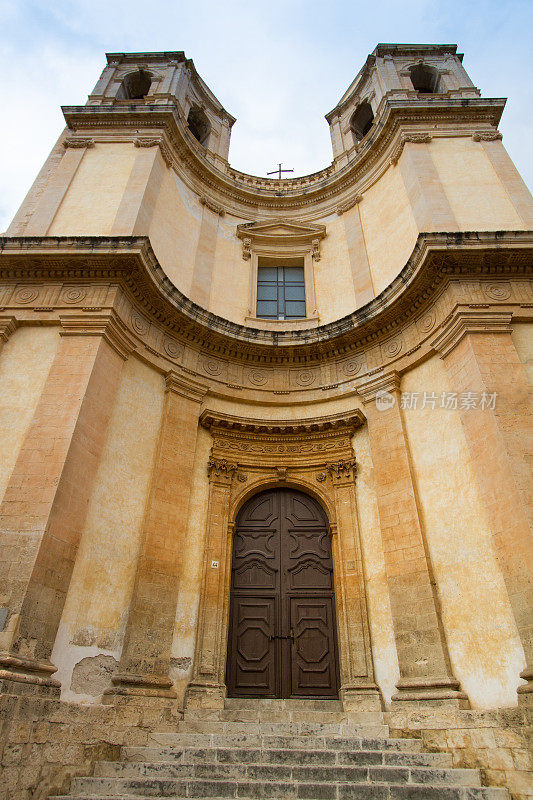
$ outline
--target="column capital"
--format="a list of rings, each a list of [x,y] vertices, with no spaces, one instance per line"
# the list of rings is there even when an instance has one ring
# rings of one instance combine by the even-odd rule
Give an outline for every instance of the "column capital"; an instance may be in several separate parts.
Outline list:
[[[118,354],[122,359],[127,360],[128,356],[136,349],[136,344],[128,329],[115,313],[105,314],[82,314],[60,315],[60,336],[101,336]]]
[[[510,325],[512,318],[512,312],[504,310],[499,311],[462,308],[456,308],[443,323],[440,330],[431,342],[431,347],[444,359],[467,334],[474,333],[505,333],[510,332]]]
[[[383,392],[394,393],[400,391],[401,375],[397,370],[392,370],[385,372],[380,370],[378,374],[366,378],[358,385],[357,390],[365,405],[376,399],[378,393]]]
[[[201,403],[208,390],[206,387],[192,379],[176,372],[171,370],[165,374],[165,392],[177,394],[196,402]]]
[[[343,459],[336,462],[332,462],[326,463],[326,470],[331,476],[333,485],[339,485],[354,484],[357,471],[357,467],[356,458],[350,459]]]
[[[13,333],[16,329],[18,325],[16,318],[12,316],[0,316],[0,348],[3,343],[7,342],[9,338]]]
[[[238,469],[238,465],[225,459],[220,459],[210,456],[207,468],[207,472],[210,482],[220,483],[226,485],[231,483]]]

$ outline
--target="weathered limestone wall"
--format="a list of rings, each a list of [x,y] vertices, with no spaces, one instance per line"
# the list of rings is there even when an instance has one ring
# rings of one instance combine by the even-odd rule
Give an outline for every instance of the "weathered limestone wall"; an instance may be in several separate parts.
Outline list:
[[[499,230],[522,229],[524,224],[514,207],[509,195],[499,179],[482,145],[471,138],[434,138],[429,145],[431,157],[460,230]]]
[[[3,496],[26,433],[31,422],[49,370],[54,359],[59,341],[58,329],[54,327],[32,327],[21,327],[14,332],[0,352],[0,429],[3,433],[0,437],[0,502]]]
[[[136,151],[132,143],[108,143],[98,144],[86,150],[51,225],[46,233],[59,236],[76,234],[89,235],[105,235],[110,233],[134,163]]]
[[[525,665],[524,656],[501,572],[496,560],[487,517],[476,479],[471,466],[469,452],[458,412],[440,407],[442,393],[450,393],[452,388],[441,359],[435,357],[407,373],[402,382],[402,391],[412,397],[418,392],[418,408],[406,408],[404,412],[408,441],[413,463],[416,487],[430,555],[437,584],[454,672],[468,695],[473,708],[495,708],[515,705],[519,674]],[[423,408],[423,392],[435,393],[437,400]]]
[[[418,232],[412,210],[400,170],[399,165],[390,167],[376,183],[364,193],[360,206],[361,217],[364,239],[371,271],[375,294],[379,294],[396,276],[412,251]]]
[[[132,356],[125,364],[103,451],[89,504],[87,517],[52,656],[62,688],[62,697],[80,702],[94,702],[110,684],[111,675],[118,666],[139,551],[141,529],[162,409],[163,379],[159,374]]]
[[[533,385],[533,326],[526,323],[517,324],[512,325],[512,338],[519,357],[521,361],[524,365],[529,382]]]

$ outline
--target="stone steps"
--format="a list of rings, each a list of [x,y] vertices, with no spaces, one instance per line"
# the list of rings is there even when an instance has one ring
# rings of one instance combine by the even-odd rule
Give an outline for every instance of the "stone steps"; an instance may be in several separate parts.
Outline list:
[[[228,747],[279,749],[314,749],[325,750],[329,749],[340,750],[399,750],[409,752],[422,752],[422,742],[418,739],[390,739],[382,737],[366,737],[361,733],[351,736],[284,736],[268,735],[261,733],[233,733],[223,734],[203,733],[182,733],[154,732],[150,737],[150,747],[176,748],[189,746],[199,748],[219,747],[223,748]],[[126,747],[125,753],[138,748]]]
[[[161,762],[168,764],[230,764],[234,763],[243,764],[324,765],[328,766],[359,765],[418,766],[446,768],[452,768],[452,755],[443,753],[408,752],[393,750],[369,750],[363,749],[346,751],[314,749],[299,749],[223,748],[219,747],[205,748],[184,747],[180,749],[134,748],[130,747],[123,750],[121,767],[130,766],[137,768],[139,764],[155,765]],[[95,774],[103,776],[112,774],[108,770],[115,770],[117,762],[101,762],[97,765]]]
[[[198,780],[229,780],[239,782],[247,781],[332,783],[357,782],[408,783],[449,786],[480,786],[479,774],[476,770],[466,769],[439,769],[434,767],[377,765],[310,765],[215,763],[178,764],[161,762],[149,764],[98,764],[94,778],[76,779],[83,787],[87,783],[92,786],[99,779],[105,784],[107,779],[113,780],[113,785],[121,781],[128,782],[145,777],[165,782],[177,779]]]
[[[230,798],[255,800],[510,800],[506,789],[481,787],[479,770],[453,768],[450,754],[424,753],[420,740],[390,739],[381,712],[345,713],[339,701],[227,700],[224,710],[188,710],[174,732],[153,732],[147,747],[123,747],[120,762],[96,762],[93,777],[79,777],[72,780],[70,800],[146,800],[156,798],[219,800]]]

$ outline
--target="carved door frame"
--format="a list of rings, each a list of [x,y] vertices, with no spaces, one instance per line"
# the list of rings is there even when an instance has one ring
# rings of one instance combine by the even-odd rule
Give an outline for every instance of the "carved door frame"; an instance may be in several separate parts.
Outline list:
[[[376,710],[381,708],[381,697],[375,681],[370,639],[367,604],[356,503],[355,483],[356,465],[352,443],[354,431],[365,422],[361,411],[307,420],[258,421],[205,411],[200,418],[200,424],[209,430],[214,440],[208,464],[209,490],[207,525],[193,677],[187,688],[185,702],[188,707],[222,708],[226,694],[225,682],[233,537],[236,517],[243,504],[256,493],[269,488],[292,488],[307,493],[321,505],[329,520],[332,545],[340,677],[340,697],[346,709]]]

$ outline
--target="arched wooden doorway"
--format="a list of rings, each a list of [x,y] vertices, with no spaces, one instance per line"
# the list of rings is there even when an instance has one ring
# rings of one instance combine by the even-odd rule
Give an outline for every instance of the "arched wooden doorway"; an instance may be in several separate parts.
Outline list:
[[[286,488],[264,491],[252,497],[242,508],[237,519],[233,550],[230,603],[230,616],[226,681],[229,695],[235,697],[311,697],[330,698],[338,696],[339,677],[332,553],[327,518],[319,503],[302,492]]]

